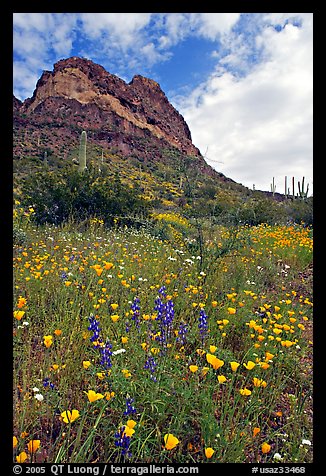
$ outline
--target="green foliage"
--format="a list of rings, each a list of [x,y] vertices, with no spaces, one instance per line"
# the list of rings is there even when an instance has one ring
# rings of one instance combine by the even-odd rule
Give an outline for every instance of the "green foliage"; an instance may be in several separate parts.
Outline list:
[[[66,159],[55,155],[51,149],[42,149],[35,160],[25,157],[14,161],[14,179],[17,187],[21,189],[22,179],[29,181],[40,181],[40,171],[44,169],[44,155],[47,151],[48,172],[53,175],[48,180],[51,191],[43,190],[39,201],[46,201],[38,210],[47,208],[40,222],[50,221],[54,223],[61,223],[70,213],[80,220],[80,215],[89,216],[91,209],[96,216],[105,214],[134,216],[139,214],[138,199],[146,200],[146,209],[153,211],[164,210],[168,212],[175,211],[185,217],[200,220],[210,219],[214,223],[233,227],[241,223],[256,225],[261,223],[282,224],[290,222],[312,224],[313,215],[312,204],[312,197],[305,197],[307,189],[303,179],[300,189],[302,197],[298,196],[291,200],[276,193],[275,180],[271,185],[272,193],[267,194],[260,191],[252,191],[223,177],[219,180],[203,173],[197,158],[185,157],[175,150],[162,150],[163,159],[156,162],[137,157],[122,157],[92,143],[87,144],[87,173],[84,165],[82,174],[85,184],[79,183],[77,197],[65,196],[64,185],[61,177],[68,176],[72,167],[80,171],[82,162],[81,155],[86,156],[86,133],[81,135],[80,145],[65,152]],[[114,189],[115,177],[119,177],[119,197],[110,196],[110,206],[107,202],[109,191]],[[170,233],[168,229],[162,230],[161,236],[167,237]],[[92,177],[91,182],[97,182],[90,191],[89,173]],[[134,211],[129,199],[126,195],[136,201]],[[89,213],[80,213],[87,207],[89,203]],[[99,203],[105,195],[106,205]],[[55,208],[50,208],[55,195]],[[75,166],[79,154],[79,167]],[[61,174],[56,184],[56,174]],[[63,196],[69,202],[64,205]],[[134,223],[129,219],[123,223]],[[99,169],[102,179],[98,180]],[[30,196],[38,195],[31,191]],[[34,184],[28,187],[33,189]]]
[[[283,203],[283,215],[287,217],[289,222],[298,223],[303,223],[307,225],[313,225],[313,197],[309,197],[303,200],[299,200],[287,201]]]
[[[99,176],[93,168],[82,174],[75,170],[65,171],[61,174],[57,172],[38,172],[32,177],[27,178],[22,187],[23,196],[26,203],[34,203],[35,209],[34,221],[39,224],[47,223],[60,224],[72,218],[78,222],[85,220],[91,217],[97,217],[103,219],[106,224],[111,225],[114,221],[115,216],[130,216],[130,221],[137,215],[147,215],[147,203],[138,196],[138,191],[122,184],[117,174],[113,180],[106,177]]]
[[[282,222],[282,214],[278,202],[276,202],[264,197],[253,197],[248,200],[239,208],[238,213],[238,218],[240,222],[253,226],[258,225],[262,223],[273,224]]]

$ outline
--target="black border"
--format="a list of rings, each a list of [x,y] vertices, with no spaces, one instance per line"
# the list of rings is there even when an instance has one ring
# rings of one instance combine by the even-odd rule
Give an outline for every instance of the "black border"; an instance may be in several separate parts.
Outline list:
[[[192,12],[199,11],[212,12],[218,5],[220,12],[241,11],[248,13],[275,11],[299,11],[314,14],[314,90],[314,171],[314,277],[314,316],[314,462],[310,464],[297,464],[307,468],[306,474],[320,474],[319,466],[322,467],[324,434],[321,417],[323,404],[322,383],[324,357],[319,351],[323,343],[322,323],[325,318],[321,297],[323,282],[323,261],[319,255],[325,246],[323,231],[324,208],[320,182],[323,178],[322,171],[318,171],[324,160],[324,153],[319,155],[318,150],[320,134],[320,123],[318,115],[318,108],[321,97],[318,93],[318,86],[323,80],[323,74],[317,70],[323,64],[324,52],[318,55],[318,48],[324,49],[324,43],[317,37],[321,30],[322,10],[316,3],[306,2],[302,5],[297,2],[258,2],[254,0],[244,0],[237,3],[216,5],[212,3],[191,5],[187,2],[144,2],[140,6],[137,1],[137,12],[169,12],[174,13],[187,11]],[[1,247],[2,295],[1,307],[2,321],[1,325],[2,335],[1,346],[5,358],[1,360],[2,366],[2,412],[0,438],[0,468],[9,468],[4,474],[12,474],[12,423],[13,419],[12,396],[12,301],[13,283],[12,254],[12,207],[13,185],[12,158],[12,87],[13,81],[12,70],[13,62],[12,58],[13,50],[12,40],[13,24],[12,16],[14,12],[26,11],[37,12],[48,11],[44,2],[35,2],[25,5],[11,5],[10,10],[4,10],[1,6],[1,42],[3,54],[1,58],[1,80],[0,84],[2,124],[2,165],[0,190],[3,194],[2,207]],[[238,474],[252,474],[251,468],[255,466],[262,467],[276,467],[271,465],[236,463],[222,464],[212,463],[219,475],[226,475],[234,471]],[[74,12],[75,8],[71,8],[66,2],[58,1],[50,6],[57,12]],[[79,11],[87,11],[91,4],[84,2],[78,2]],[[198,465],[200,475],[203,470],[213,469],[211,463]],[[123,6],[127,7],[127,11],[133,11],[135,4],[128,5],[125,1]],[[47,469],[46,474],[51,474],[50,469],[51,463],[43,464]],[[99,5],[98,11],[114,5],[105,4],[104,8]]]

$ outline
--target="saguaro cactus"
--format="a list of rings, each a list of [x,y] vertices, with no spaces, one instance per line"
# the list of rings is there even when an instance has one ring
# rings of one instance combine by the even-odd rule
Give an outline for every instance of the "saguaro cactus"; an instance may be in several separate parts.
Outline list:
[[[292,197],[294,201],[295,198],[295,179],[296,178],[292,177]]]
[[[273,179],[271,186],[271,190],[273,197],[274,195],[276,190],[276,186],[274,176]]]
[[[85,170],[87,168],[86,163],[86,152],[87,136],[86,131],[82,131],[80,140],[79,157],[79,169],[77,169],[81,172]]]
[[[287,185],[287,176],[285,176],[285,198],[287,198],[289,194],[288,188]]]
[[[299,180],[298,183],[299,197],[302,199],[306,199],[308,195],[309,185],[308,183],[307,186],[306,190],[304,190],[304,185],[305,177],[302,178],[302,182],[301,185]]]

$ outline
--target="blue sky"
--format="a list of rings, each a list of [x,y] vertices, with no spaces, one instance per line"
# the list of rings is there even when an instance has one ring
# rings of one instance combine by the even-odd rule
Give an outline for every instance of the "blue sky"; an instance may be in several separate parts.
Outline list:
[[[208,163],[227,176],[251,188],[269,190],[274,176],[278,192],[284,193],[284,177],[295,178],[296,183],[304,176],[311,192],[313,187],[313,13],[14,13],[13,18],[13,54],[14,94],[22,100],[32,96],[37,81],[43,70],[52,70],[54,62],[72,56],[82,56],[102,65],[106,70],[129,82],[135,74],[141,74],[157,81],[171,102],[184,117],[191,131],[193,142],[205,156]]]

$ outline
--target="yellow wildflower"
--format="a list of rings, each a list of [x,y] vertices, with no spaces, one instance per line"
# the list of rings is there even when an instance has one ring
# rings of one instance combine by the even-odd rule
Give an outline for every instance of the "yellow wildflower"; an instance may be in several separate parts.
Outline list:
[[[189,367],[190,371],[194,373],[198,370],[198,366],[196,365],[190,365]]]
[[[251,395],[251,391],[249,389],[245,388],[244,389],[240,389],[239,391],[241,395],[247,396]]]
[[[44,345],[48,348],[53,344],[53,336],[51,335],[47,335],[43,337],[44,341]]]
[[[40,440],[30,440],[27,446],[30,453],[34,453],[39,449],[40,445]]]
[[[235,372],[239,366],[240,364],[234,361],[231,361],[230,364],[232,371]]]
[[[19,310],[19,311],[17,310],[13,312],[13,316],[18,320],[20,321],[24,315],[25,313],[25,311]]]
[[[206,448],[205,449],[205,455],[209,460],[212,457],[215,451],[210,447]]]
[[[23,451],[18,455],[16,457],[16,462],[19,463],[24,463],[28,457],[25,451]]]
[[[227,380],[225,376],[223,375],[219,375],[218,378],[219,383],[221,383],[221,384],[225,382]]]
[[[164,438],[165,448],[165,449],[170,450],[172,450],[179,442],[178,438],[176,438],[173,434],[169,433],[170,434],[165,434]]]
[[[65,411],[61,413],[61,416],[64,422],[68,424],[69,423],[73,423],[80,415],[78,410],[74,409],[72,411],[68,410]]]
[[[271,449],[271,447],[268,443],[264,442],[261,446],[262,453],[267,454],[265,453],[269,453]]]
[[[100,393],[96,393],[95,391],[91,390],[87,391],[89,392],[84,391],[85,394],[87,395],[89,402],[93,402],[98,400],[104,398],[104,395]]]
[[[224,361],[219,359],[214,355],[207,352],[206,357],[207,362],[211,364],[215,370],[216,370],[224,365]]]
[[[252,361],[248,361],[246,365],[246,363],[243,364],[246,369],[251,370],[255,367],[255,363]]]

